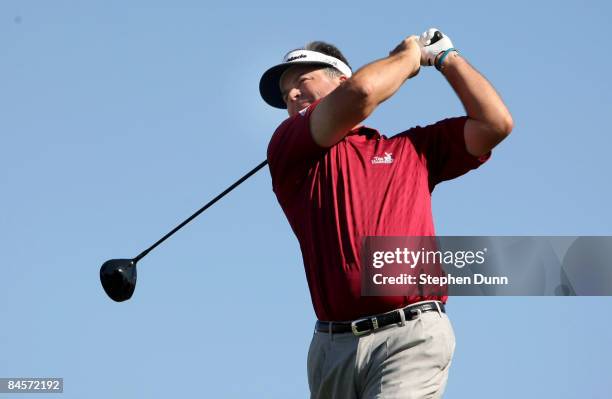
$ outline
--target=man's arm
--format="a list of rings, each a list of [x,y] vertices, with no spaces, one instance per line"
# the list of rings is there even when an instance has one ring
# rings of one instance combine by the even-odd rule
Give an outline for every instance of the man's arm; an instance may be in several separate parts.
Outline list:
[[[314,141],[322,147],[330,147],[342,140],[351,129],[369,116],[377,106],[393,95],[406,80],[418,74],[420,67],[421,52],[416,36],[410,36],[403,41],[392,51],[389,56],[371,63],[359,69],[351,78],[346,80],[338,87],[323,99],[311,115],[310,126]]]
[[[465,108],[468,116],[464,129],[466,148],[469,153],[475,156],[481,156],[487,153],[511,133],[513,126],[513,121],[510,113],[500,97],[490,83],[463,58],[455,52],[451,52],[444,60],[441,68],[444,76],[457,94]]]

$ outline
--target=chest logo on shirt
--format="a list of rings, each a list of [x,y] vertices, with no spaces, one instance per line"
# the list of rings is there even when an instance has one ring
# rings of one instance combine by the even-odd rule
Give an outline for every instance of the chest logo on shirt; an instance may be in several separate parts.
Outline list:
[[[389,164],[393,163],[393,160],[392,153],[385,152],[385,153],[384,157],[376,156],[375,156],[371,159],[371,163],[374,164]]]

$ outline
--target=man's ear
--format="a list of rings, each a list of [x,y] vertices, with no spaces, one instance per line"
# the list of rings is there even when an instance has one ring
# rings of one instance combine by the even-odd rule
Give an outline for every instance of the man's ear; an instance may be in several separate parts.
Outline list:
[[[339,78],[340,84],[344,83],[344,82],[349,79],[344,75],[341,75]]]

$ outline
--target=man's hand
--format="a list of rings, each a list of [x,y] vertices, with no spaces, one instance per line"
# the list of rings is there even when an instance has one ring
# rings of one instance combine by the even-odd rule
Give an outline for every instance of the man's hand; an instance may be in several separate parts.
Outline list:
[[[419,72],[421,64],[419,60],[422,58],[421,47],[418,36],[413,35],[406,38],[395,47],[389,54],[391,56],[406,56],[413,59],[415,67],[414,72],[410,74],[409,78],[416,76]]]
[[[449,37],[436,28],[431,28],[422,33],[418,40],[419,44],[421,47],[421,66],[431,66],[435,65],[435,58],[441,53],[453,47],[453,45]]]

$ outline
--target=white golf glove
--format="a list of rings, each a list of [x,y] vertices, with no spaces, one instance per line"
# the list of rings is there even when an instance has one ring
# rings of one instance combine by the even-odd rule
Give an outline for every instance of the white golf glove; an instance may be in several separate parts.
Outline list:
[[[436,28],[431,28],[422,33],[418,40],[421,47],[422,56],[421,61],[421,66],[433,66],[437,55],[453,47],[453,45],[449,37]]]

